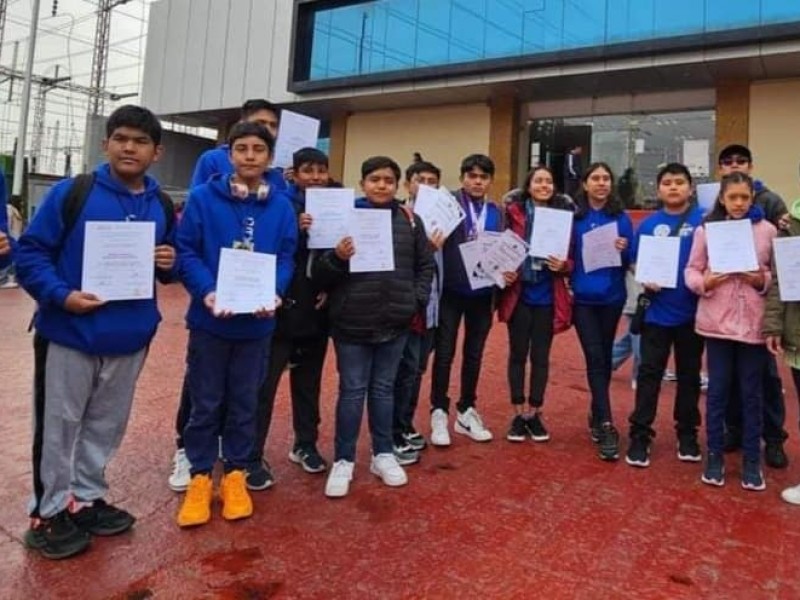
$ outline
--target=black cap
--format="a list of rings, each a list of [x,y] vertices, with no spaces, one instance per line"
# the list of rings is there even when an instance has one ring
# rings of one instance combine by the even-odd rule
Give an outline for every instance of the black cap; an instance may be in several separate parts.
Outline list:
[[[731,144],[722,149],[718,157],[718,162],[721,162],[725,159],[737,155],[745,158],[752,163],[753,159],[750,149],[741,144]]]

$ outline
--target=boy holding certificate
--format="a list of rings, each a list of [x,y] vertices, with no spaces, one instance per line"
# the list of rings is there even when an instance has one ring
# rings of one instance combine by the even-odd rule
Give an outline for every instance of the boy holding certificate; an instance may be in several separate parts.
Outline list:
[[[402,206],[396,198],[400,176],[399,166],[391,158],[376,156],[362,163],[362,188],[366,197],[356,201],[357,210],[386,224],[387,229],[372,238],[372,247],[359,246],[353,239],[371,240],[360,231],[356,231],[341,240],[335,249],[327,251],[313,264],[312,279],[329,293],[331,328],[339,374],[339,394],[336,411],[335,460],[327,481],[325,492],[331,498],[347,496],[353,476],[357,442],[366,397],[372,441],[371,472],[392,488],[407,484],[407,475],[393,454],[392,431],[394,402],[393,391],[396,376],[413,316],[427,306],[434,266],[429,244],[421,219]],[[394,263],[391,271],[377,263],[368,270],[364,269],[365,257],[357,261],[358,253],[380,253],[387,249]],[[385,243],[389,248],[377,247]]]
[[[650,448],[655,432],[653,428],[662,380],[671,351],[674,347],[677,381],[674,414],[678,460],[697,463],[702,458],[697,438],[700,416],[698,406],[700,391],[700,372],[704,341],[693,329],[698,298],[686,287],[683,273],[688,260],[695,228],[701,225],[703,216],[700,208],[691,208],[692,176],[683,164],[671,163],[662,168],[657,176],[658,197],[663,207],[640,224],[632,251],[634,263],[644,236],[679,238],[679,250],[675,287],[663,287],[649,281],[643,281],[647,306],[642,327],[640,344],[641,358],[635,390],[635,406],[630,418],[630,442],[625,461],[631,466],[646,467],[650,464]]]
[[[80,553],[88,547],[91,535],[108,536],[126,532],[135,522],[133,515],[104,501],[108,488],[104,473],[109,460],[122,441],[130,413],[136,382],[160,319],[153,288],[146,299],[106,301],[82,289],[84,245],[91,238],[86,233],[89,224],[129,222],[155,229],[155,236],[148,246],[124,250],[154,257],[156,275],[165,282],[172,278],[175,265],[171,205],[146,171],[162,154],[160,121],[148,110],[137,106],[123,106],[108,118],[103,146],[108,162],[97,168],[93,175],[62,181],[51,189],[19,243],[15,257],[19,282],[37,302],[34,344],[35,369],[34,380],[33,497],[30,504],[31,527],[25,537],[26,545],[47,558],[60,559]]]
[[[247,490],[246,478],[256,436],[257,392],[265,377],[271,337],[275,326],[274,313],[291,280],[297,239],[297,222],[289,200],[284,193],[267,185],[262,178],[274,151],[274,138],[266,129],[254,123],[238,123],[229,136],[230,158],[234,168],[233,175],[215,175],[207,182],[191,190],[177,236],[183,281],[192,298],[186,319],[189,332],[188,357],[188,381],[192,407],[184,432],[185,451],[191,466],[191,480],[177,518],[180,527],[201,525],[209,521],[213,489],[211,474],[218,457],[220,434],[224,461],[224,474],[220,487],[224,518],[228,520],[247,518],[252,514],[252,502]],[[275,256],[275,272],[238,273],[239,285],[234,280],[229,287],[218,285],[229,276],[223,270],[225,255],[239,251]],[[251,303],[251,310],[238,309],[237,314],[217,302],[222,298],[237,298],[238,303]],[[264,290],[272,281],[274,289]]]

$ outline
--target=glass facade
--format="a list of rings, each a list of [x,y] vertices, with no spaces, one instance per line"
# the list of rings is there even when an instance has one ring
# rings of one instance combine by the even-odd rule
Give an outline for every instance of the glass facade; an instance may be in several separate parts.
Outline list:
[[[626,44],[668,40],[682,36],[697,36],[700,44],[714,35],[737,30],[749,30],[756,39],[765,28],[800,22],[800,1],[794,0],[374,0],[363,2],[308,3],[304,6],[297,41],[306,47],[297,54],[305,64],[296,65],[294,81],[320,81],[404,71],[429,67],[442,67],[496,59],[510,59],[602,49]]]

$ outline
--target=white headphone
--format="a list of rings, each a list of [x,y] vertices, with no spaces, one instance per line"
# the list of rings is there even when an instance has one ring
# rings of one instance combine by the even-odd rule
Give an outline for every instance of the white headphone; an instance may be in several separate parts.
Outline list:
[[[231,177],[230,184],[230,189],[231,193],[235,198],[246,199],[251,193],[247,185],[235,182]],[[257,200],[264,200],[268,197],[269,191],[269,186],[262,182],[259,186],[256,192],[256,196]]]

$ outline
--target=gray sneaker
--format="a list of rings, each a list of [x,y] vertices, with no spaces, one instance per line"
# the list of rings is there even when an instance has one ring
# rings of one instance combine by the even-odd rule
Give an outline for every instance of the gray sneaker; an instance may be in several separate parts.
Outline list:
[[[393,447],[393,452],[398,464],[402,466],[406,466],[414,464],[419,461],[419,451],[415,450],[410,444],[404,442],[401,444],[395,444]]]

